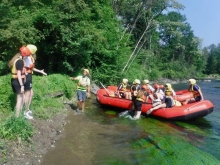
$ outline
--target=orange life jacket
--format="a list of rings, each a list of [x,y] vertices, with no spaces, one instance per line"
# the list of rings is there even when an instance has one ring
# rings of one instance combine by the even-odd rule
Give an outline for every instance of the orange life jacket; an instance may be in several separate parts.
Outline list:
[[[18,70],[16,68],[16,63],[18,60],[22,60],[23,62],[23,68],[21,72],[21,78],[25,78],[25,68],[24,67],[25,63],[23,59],[19,58],[15,60],[11,70],[12,76],[12,78],[18,78],[17,73]]]
[[[199,89],[201,88],[196,84],[192,85],[190,85],[188,89],[188,91],[193,93],[194,97],[200,96],[200,95],[199,91],[195,91],[194,88],[194,86],[198,86],[198,90]]]
[[[119,92],[124,93],[127,91],[127,85],[123,83],[119,84],[123,86],[122,87],[119,91]]]

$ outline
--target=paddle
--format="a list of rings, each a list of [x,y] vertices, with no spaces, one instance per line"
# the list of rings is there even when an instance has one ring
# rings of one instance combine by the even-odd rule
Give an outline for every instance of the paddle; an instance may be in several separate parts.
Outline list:
[[[115,97],[115,94],[110,92],[107,88],[106,90],[106,87],[100,82],[101,85],[105,90],[110,97]]]

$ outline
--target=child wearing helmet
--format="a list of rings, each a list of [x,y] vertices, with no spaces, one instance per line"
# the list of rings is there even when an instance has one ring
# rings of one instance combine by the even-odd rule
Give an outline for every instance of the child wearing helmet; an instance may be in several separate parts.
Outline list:
[[[31,53],[31,55],[27,57],[29,58],[24,59],[25,63],[26,73],[26,81],[24,85],[25,93],[25,101],[24,99],[25,104],[25,108],[26,108],[24,113],[26,118],[33,118],[32,115],[32,110],[31,112],[30,107],[34,93],[32,87],[32,77],[33,71],[36,72],[40,73],[44,75],[48,75],[43,71],[45,70],[40,70],[36,68],[35,67],[35,63],[37,47],[35,45],[29,44],[25,47],[27,47]]]
[[[160,108],[170,108],[174,106],[175,104],[176,95],[171,85],[172,84],[166,83],[165,88],[165,95],[163,100],[161,100],[161,102],[159,104],[155,103],[152,105],[154,107],[152,108],[149,110],[148,110],[146,114],[149,115],[151,112]],[[155,93],[154,97],[157,99],[161,99],[158,97],[161,95],[157,95],[160,93]]]
[[[117,89],[115,93],[117,94],[119,98],[123,98],[131,100],[131,92],[127,90],[128,79],[124,78],[120,84],[119,84]]]
[[[142,106],[143,102],[147,102],[149,97],[149,93],[147,91],[148,88],[147,85],[142,85],[140,90],[138,92],[136,96],[136,100],[134,101],[135,107],[135,117],[134,115],[133,120],[135,120],[139,119],[141,114],[142,108]]]
[[[146,79],[142,81],[144,82],[141,84],[146,85],[147,85],[149,90],[151,91],[148,91],[152,93],[156,90],[149,84],[149,80]]]
[[[152,101],[152,103],[157,102],[158,102],[158,99],[161,101],[165,100],[164,99],[165,94],[164,93],[162,89],[160,89],[160,85],[158,84],[154,84],[154,92],[149,95],[151,96],[149,96]]]
[[[188,81],[190,85],[189,84],[188,91],[191,92],[192,92],[194,97],[186,100],[186,101],[182,103],[184,104],[188,104],[189,102],[193,102],[197,101],[204,100],[202,92],[200,87],[196,84],[196,80],[194,79],[189,79]]]
[[[141,89],[140,84],[140,80],[139,79],[135,79],[133,82],[133,83],[130,89],[131,93],[132,100],[133,106],[133,110],[137,109],[136,108],[136,104],[135,103],[137,94],[140,89]]]
[[[132,101],[134,102],[136,99],[137,94],[140,89],[141,89],[140,84],[140,80],[139,79],[135,79],[130,89],[131,93]]]
[[[15,116],[18,117],[20,116],[21,111],[23,107],[24,101],[24,83],[26,78],[25,73],[25,64],[24,59],[26,59],[29,55],[30,57],[31,52],[24,46],[23,45],[20,49],[20,53],[18,53],[9,61],[8,65],[11,69],[12,76],[11,80],[11,84],[13,92],[17,95],[16,102],[16,108],[15,106],[16,111]]]

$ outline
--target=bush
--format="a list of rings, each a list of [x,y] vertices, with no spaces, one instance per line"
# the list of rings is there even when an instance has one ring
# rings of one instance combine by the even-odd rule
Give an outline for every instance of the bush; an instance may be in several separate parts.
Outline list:
[[[1,138],[5,138],[9,139],[14,140],[19,136],[23,141],[28,140],[33,134],[34,133],[33,128],[30,122],[22,116],[21,116],[17,118],[13,115],[8,119],[7,119],[5,123],[1,125],[0,126],[0,136]]]

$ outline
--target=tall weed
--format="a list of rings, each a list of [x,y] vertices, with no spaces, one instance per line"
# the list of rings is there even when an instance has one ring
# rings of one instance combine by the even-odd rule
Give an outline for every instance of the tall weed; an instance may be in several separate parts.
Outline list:
[[[8,118],[4,124],[0,125],[0,136],[1,138],[5,138],[9,139],[14,140],[19,136],[23,141],[28,140],[33,134],[34,133],[33,128],[30,122],[22,116],[21,116],[17,118],[13,115],[9,118]]]

